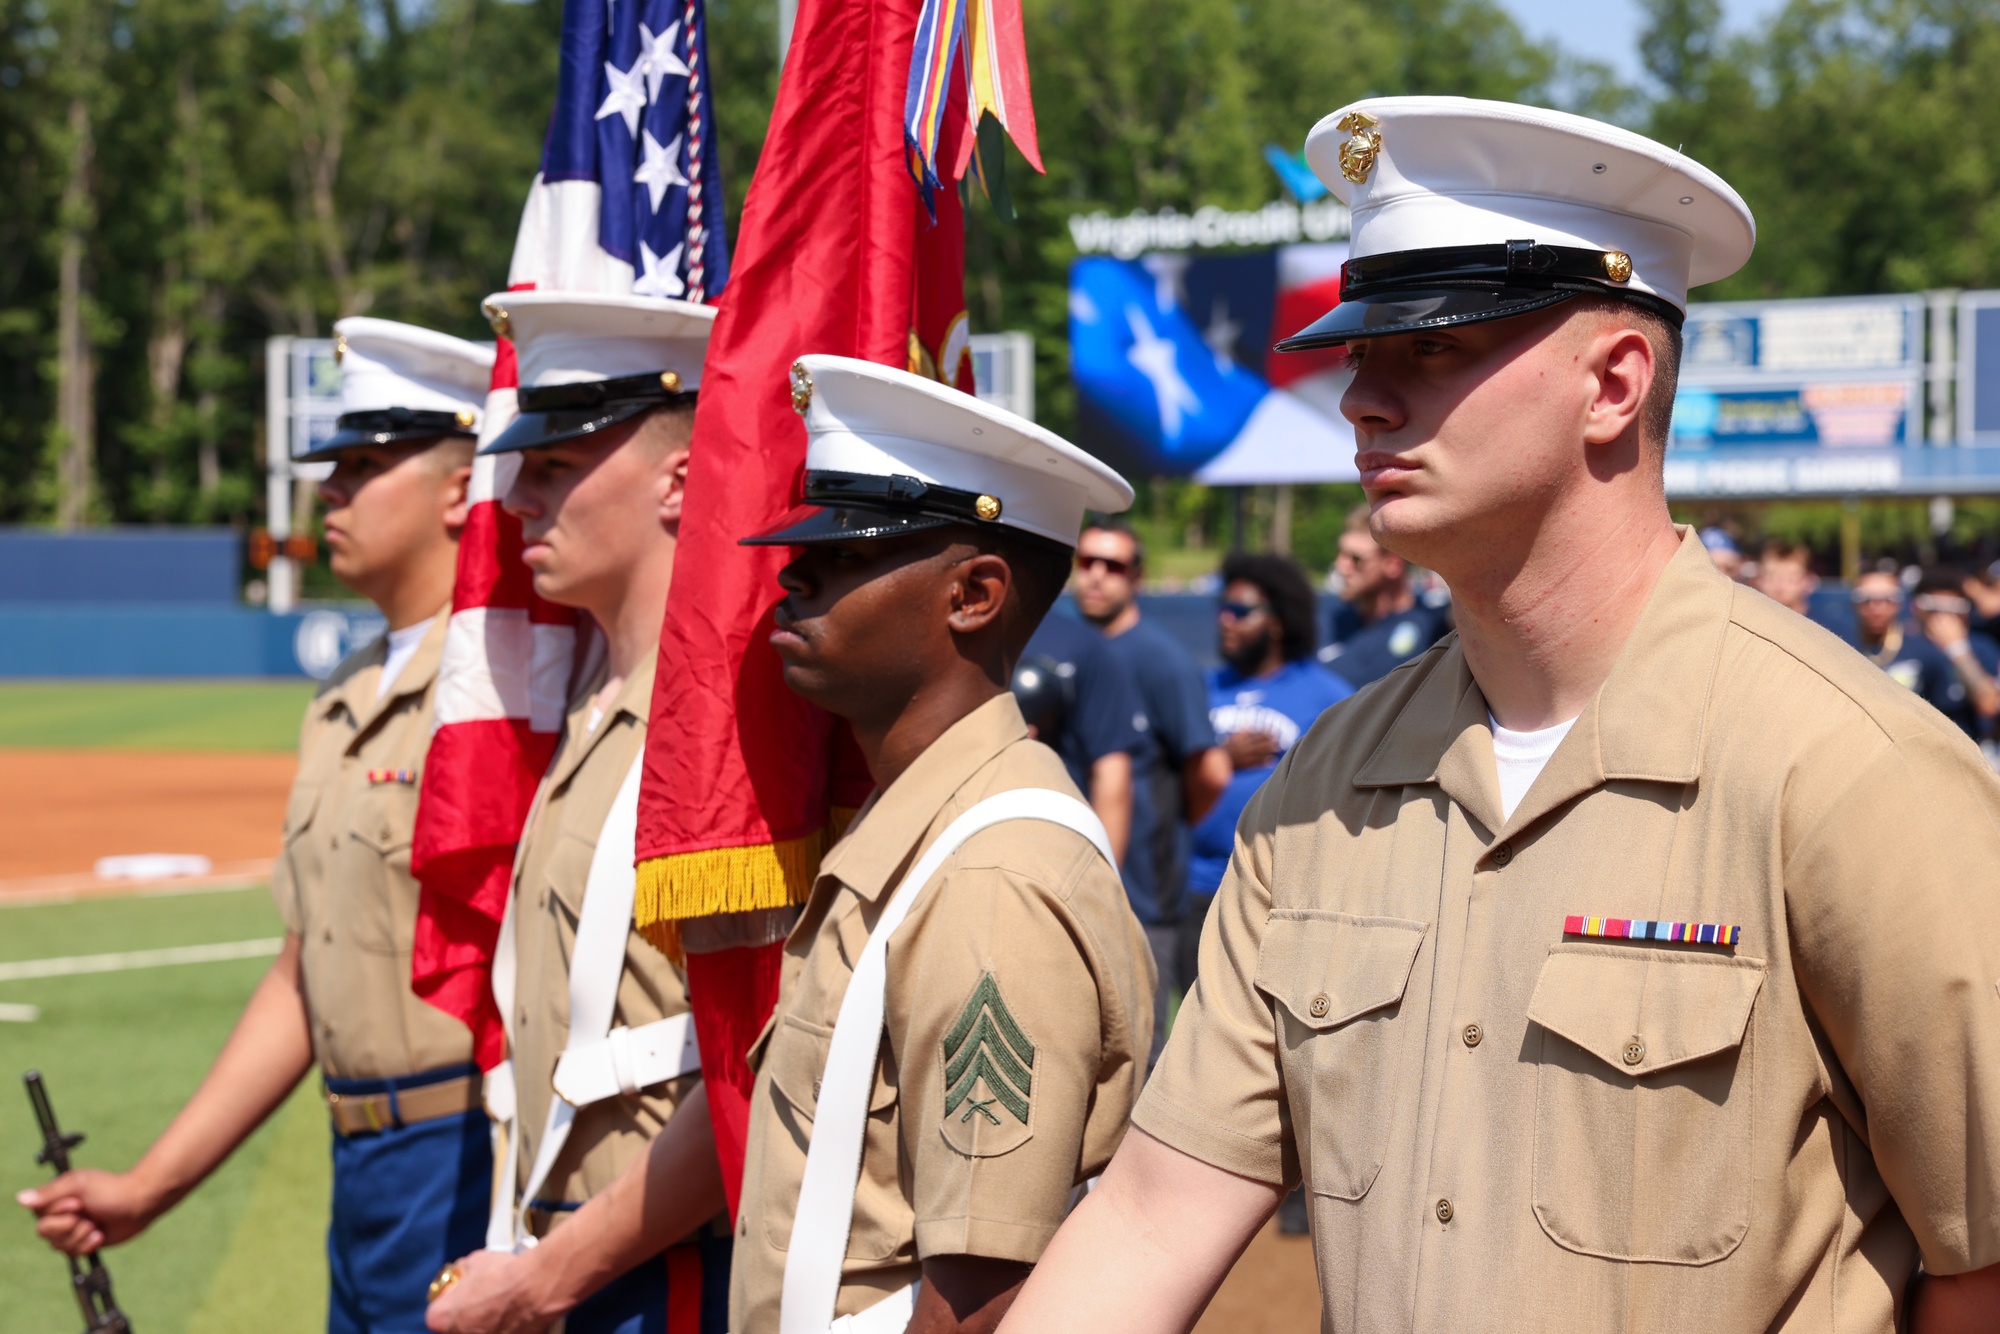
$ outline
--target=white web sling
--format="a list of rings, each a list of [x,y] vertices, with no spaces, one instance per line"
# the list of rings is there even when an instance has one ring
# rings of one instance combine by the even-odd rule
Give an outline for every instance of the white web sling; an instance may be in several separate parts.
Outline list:
[[[487,1249],[511,1251],[534,1245],[525,1225],[525,1211],[551,1172],[581,1108],[623,1093],[631,1093],[700,1068],[700,1059],[691,1016],[685,1013],[635,1028],[611,1028],[633,910],[636,881],[634,870],[637,808],[644,750],[634,761],[609,810],[593,852],[568,977],[570,1028],[553,1076],[554,1089],[537,1154],[518,1196],[512,1187],[518,1178],[515,1073],[511,1059],[488,1076],[488,1107],[505,1126],[505,1151],[489,1219]],[[516,985],[515,896],[510,895],[493,972],[496,1000],[510,1031]]]
[[[901,1334],[914,1310],[917,1289],[914,1284],[860,1313],[833,1318],[851,1226],[870,1095],[884,1025],[887,947],[946,860],[971,836],[1000,822],[1037,819],[1070,829],[1088,840],[1114,869],[1117,863],[1102,823],[1084,802],[1049,789],[1025,788],[1002,793],[979,802],[950,823],[898,886],[862,951],[845,992],[828,1049],[784,1273],[779,1334]]]

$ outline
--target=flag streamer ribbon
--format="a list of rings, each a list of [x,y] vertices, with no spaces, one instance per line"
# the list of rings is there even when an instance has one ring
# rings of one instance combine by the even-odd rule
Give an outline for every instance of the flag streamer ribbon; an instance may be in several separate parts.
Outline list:
[[[923,0],[913,47],[903,117],[906,162],[927,206],[935,218],[935,191],[946,182],[962,179],[975,149],[974,136],[964,135],[947,172],[941,169],[939,160],[956,62],[963,56],[965,103],[970,122],[983,131],[988,118],[1011,137],[1035,171],[1042,171],[1032,106],[1019,0]],[[1001,169],[996,140],[978,146],[980,183],[990,194]]]

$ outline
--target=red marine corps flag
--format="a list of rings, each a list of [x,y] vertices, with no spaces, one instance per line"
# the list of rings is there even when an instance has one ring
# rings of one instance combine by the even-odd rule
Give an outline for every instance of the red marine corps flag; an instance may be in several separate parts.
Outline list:
[[[578,644],[577,614],[537,598],[524,565],[520,523],[498,505],[519,465],[517,455],[476,458],[469,519],[461,540],[451,619],[437,686],[436,732],[424,768],[411,860],[422,887],[411,962],[415,993],[471,1026],[480,1067],[491,1071],[505,1056],[505,1037],[492,996],[492,969],[515,853],[540,778],[560,736]],[[608,7],[602,0],[568,0],[561,33],[558,90],[540,167],[522,215],[509,287],[649,295],[711,301],[729,277],[729,252],[720,214],[720,169],[707,67],[704,0],[638,0]],[[481,444],[515,420],[516,361],[503,327]]]
[[[962,165],[969,155],[965,84],[979,79],[951,73],[955,53],[1014,53],[1006,81],[1015,126],[1031,126],[1017,0],[979,0],[980,33],[1006,32],[1015,41],[973,43],[958,0],[802,0],[769,131],[745,208],[730,287],[718,310],[697,411],[679,558],[662,637],[638,819],[637,925],[671,954],[685,945],[689,987],[731,1213],[740,1193],[751,1078],[746,1051],[775,1004],[785,909],[805,899],[837,816],[867,795],[866,771],[832,719],[790,694],[769,641],[783,549],[738,547],[737,538],[770,526],[794,502],[807,440],[787,387],[790,364],[804,353],[842,354],[911,369],[971,390],[963,283],[963,221],[956,184],[933,191],[934,222],[919,192],[920,154],[905,155],[905,115],[913,79],[938,74],[935,161]]]

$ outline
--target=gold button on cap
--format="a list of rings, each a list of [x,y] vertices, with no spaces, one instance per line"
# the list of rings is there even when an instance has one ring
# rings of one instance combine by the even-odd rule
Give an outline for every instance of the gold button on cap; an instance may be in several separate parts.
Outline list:
[[[978,496],[975,502],[975,512],[980,519],[989,522],[999,519],[1002,509],[1002,503],[995,497],[987,494],[983,494]]]
[[[1435,1209],[1436,1215],[1440,1223],[1448,1224],[1454,1216],[1454,1209],[1451,1201],[1447,1198],[1438,1200]]]
[[[1312,999],[1309,1005],[1310,1014],[1314,1018],[1324,1018],[1330,1011],[1330,999],[1324,994],[1320,994]]]
[[[1644,1042],[1640,1039],[1635,1037],[1624,1046],[1621,1057],[1628,1066],[1635,1066],[1645,1060],[1646,1050]]]
[[[1629,255],[1624,252],[1615,250],[1604,253],[1602,263],[1606,276],[1615,282],[1624,283],[1629,281],[1633,272],[1633,264]]]
[[[1465,1025],[1462,1034],[1463,1043],[1469,1048],[1477,1047],[1483,1039],[1483,1029],[1477,1022]]]

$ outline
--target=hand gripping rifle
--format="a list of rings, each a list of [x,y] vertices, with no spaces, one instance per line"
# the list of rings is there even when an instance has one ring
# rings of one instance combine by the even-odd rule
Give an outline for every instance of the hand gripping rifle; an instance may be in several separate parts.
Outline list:
[[[130,1322],[114,1301],[110,1275],[95,1252],[82,1259],[67,1255],[72,1290],[85,1319],[85,1334],[131,1334]],[[70,1170],[69,1151],[84,1141],[83,1133],[62,1134],[39,1072],[31,1070],[23,1078],[44,1139],[36,1161],[51,1166],[58,1175]]]

